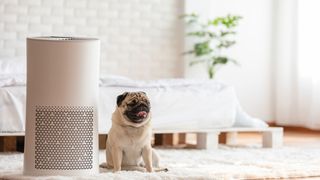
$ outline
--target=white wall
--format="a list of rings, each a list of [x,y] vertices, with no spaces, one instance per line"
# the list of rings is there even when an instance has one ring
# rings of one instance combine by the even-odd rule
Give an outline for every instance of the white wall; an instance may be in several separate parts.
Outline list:
[[[9,57],[25,56],[25,39],[29,36],[52,35],[91,36],[100,38],[101,42],[101,72],[104,73],[124,75],[139,79],[147,79],[181,77],[182,75],[183,65],[181,53],[183,48],[181,36],[182,28],[181,22],[178,17],[183,11],[183,1],[169,0],[58,0],[0,0],[0,58]]]
[[[183,50],[181,21],[177,17],[183,13],[183,0],[109,0],[105,1],[97,0],[0,0],[0,57],[8,57],[23,56],[25,52],[25,40],[26,36],[49,35],[72,35],[95,36],[100,38],[102,42],[101,71],[107,73],[125,75],[139,79],[147,79],[181,77],[183,73],[183,63],[181,54]],[[272,0],[185,0],[185,12],[198,12],[206,17],[214,17],[230,13],[240,15],[244,17],[240,24],[237,38],[238,44],[230,50],[230,55],[241,62],[241,68],[231,65],[220,70],[217,74],[217,78],[235,86],[241,103],[250,114],[268,120],[273,119],[271,104],[272,99],[271,86],[271,77],[272,71],[271,67],[272,13]],[[187,68],[186,73],[192,76],[199,75],[199,69],[193,75]]]
[[[272,88],[272,40],[273,34],[272,30],[273,24],[273,1],[269,0],[208,0],[200,1],[186,0],[185,5],[185,13],[196,12],[205,17],[213,17],[230,14],[239,15],[243,17],[238,28],[237,43],[229,52],[231,57],[233,57],[239,61],[241,65],[240,67],[232,65],[231,64],[219,70],[216,76],[216,78],[234,86],[237,92],[240,102],[248,113],[254,116],[267,120],[273,120],[273,114],[272,103],[273,99]],[[202,70],[204,69],[198,68],[194,69],[187,66],[185,73],[187,77],[203,77]]]

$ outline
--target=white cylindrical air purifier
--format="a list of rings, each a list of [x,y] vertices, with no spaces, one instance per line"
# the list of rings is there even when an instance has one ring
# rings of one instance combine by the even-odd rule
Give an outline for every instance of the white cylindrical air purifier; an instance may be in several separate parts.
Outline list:
[[[27,38],[27,95],[26,118],[25,150],[24,161],[24,174],[33,176],[44,175],[85,175],[98,173],[98,122],[97,115],[99,71],[100,43],[98,39],[91,38],[59,37],[45,37]]]

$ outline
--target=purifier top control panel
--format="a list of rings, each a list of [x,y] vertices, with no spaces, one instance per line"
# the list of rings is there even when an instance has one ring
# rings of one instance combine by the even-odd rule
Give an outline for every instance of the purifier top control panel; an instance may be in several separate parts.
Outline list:
[[[57,41],[78,41],[87,40],[85,41],[90,40],[100,40],[96,38],[77,37],[73,37],[63,36],[43,36],[41,37],[37,37],[29,38],[27,39],[38,40],[42,40]]]

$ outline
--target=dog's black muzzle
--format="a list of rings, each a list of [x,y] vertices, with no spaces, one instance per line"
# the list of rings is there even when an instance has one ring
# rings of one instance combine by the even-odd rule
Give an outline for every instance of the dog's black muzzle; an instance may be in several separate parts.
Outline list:
[[[130,121],[136,123],[140,123],[142,122],[144,118],[146,118],[150,110],[150,107],[148,105],[144,104],[136,104],[138,105],[133,105],[133,106],[128,108],[128,110],[126,110],[124,114],[127,116]]]

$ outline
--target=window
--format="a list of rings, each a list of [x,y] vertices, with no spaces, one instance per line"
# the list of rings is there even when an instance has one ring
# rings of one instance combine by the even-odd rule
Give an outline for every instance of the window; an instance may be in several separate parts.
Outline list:
[[[298,59],[298,67],[299,73],[302,78],[311,78],[314,80],[320,81],[320,8],[319,10],[320,4],[320,0],[298,0],[298,27],[297,31],[298,39],[297,49]]]

